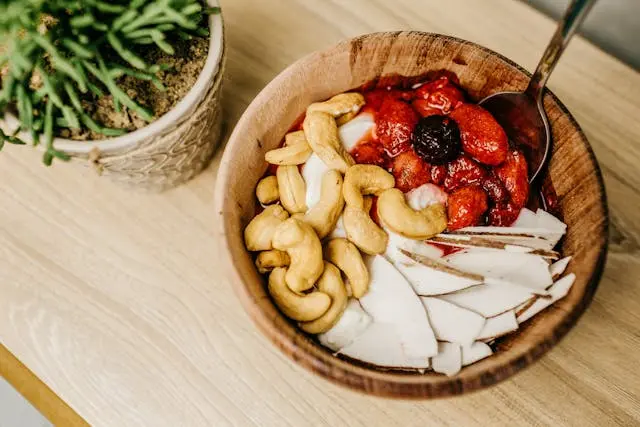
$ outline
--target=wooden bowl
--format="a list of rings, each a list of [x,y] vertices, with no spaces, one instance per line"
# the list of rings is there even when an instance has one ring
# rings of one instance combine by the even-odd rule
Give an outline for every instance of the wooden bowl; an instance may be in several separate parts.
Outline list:
[[[514,63],[493,51],[467,41],[441,35],[416,32],[394,32],[365,35],[312,54],[294,63],[268,84],[250,105],[238,123],[228,143],[220,166],[216,194],[221,254],[228,266],[228,274],[245,308],[264,334],[295,362],[331,381],[373,395],[401,398],[431,398],[457,395],[489,386],[507,378],[531,364],[551,348],[568,332],[591,301],[602,273],[607,251],[608,217],[605,192],[600,170],[585,136],[565,106],[549,91],[545,96],[544,103],[552,128],[554,144],[549,172],[568,231],[561,250],[574,257],[567,270],[576,274],[577,279],[568,296],[526,323],[518,332],[499,341],[494,355],[468,367],[452,377],[432,373],[422,374],[383,370],[335,357],[283,316],[275,307],[266,291],[264,278],[259,275],[243,242],[243,229],[254,215],[256,184],[267,168],[263,153],[277,146],[289,128],[311,103],[360,86],[377,78],[390,75],[415,76],[442,69],[454,71],[471,97],[477,100],[497,91],[525,89],[530,74]]]

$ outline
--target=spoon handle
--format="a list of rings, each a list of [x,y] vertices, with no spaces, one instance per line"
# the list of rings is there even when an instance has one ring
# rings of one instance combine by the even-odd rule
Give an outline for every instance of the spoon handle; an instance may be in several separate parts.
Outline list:
[[[571,38],[583,21],[596,0],[572,0],[566,11],[546,49],[530,81],[525,93],[539,103],[542,98],[542,92],[551,73]]]

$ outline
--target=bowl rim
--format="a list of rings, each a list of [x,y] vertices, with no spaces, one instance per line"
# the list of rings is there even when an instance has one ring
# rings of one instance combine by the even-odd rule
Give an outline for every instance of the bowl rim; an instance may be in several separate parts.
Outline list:
[[[504,365],[510,368],[497,370],[491,375],[477,374],[477,381],[467,381],[464,386],[458,384],[454,387],[438,387],[437,393],[421,382],[399,382],[400,375],[387,371],[364,369],[364,375],[379,387],[365,387],[361,377],[363,373],[354,373],[332,362],[327,362],[304,350],[297,344],[295,336],[288,336],[262,309],[250,309],[255,306],[254,299],[243,280],[241,272],[236,268],[228,241],[225,220],[218,221],[218,247],[227,266],[227,273],[236,294],[252,320],[265,336],[289,358],[306,369],[334,383],[351,390],[379,397],[416,400],[449,397],[480,390],[496,384],[525,369],[544,355],[568,333],[590,304],[601,280],[608,253],[610,222],[606,191],[601,170],[592,147],[582,129],[568,109],[550,89],[545,88],[546,92],[554,101],[585,143],[587,154],[593,165],[597,186],[600,190],[599,200],[603,215],[602,222],[604,238],[592,275],[586,285],[584,295],[562,318],[551,331],[538,339],[526,353],[505,360]],[[289,71],[312,56],[330,51],[342,44],[366,37],[389,37],[401,34],[416,34],[426,37],[435,37],[458,43],[464,43],[498,58],[530,78],[531,73],[503,55],[477,43],[452,36],[436,33],[416,31],[384,31],[369,33],[343,40],[326,48],[312,52],[302,57],[284,69],[260,91],[249,105],[237,123],[221,158],[215,190],[214,209],[222,219],[224,212],[227,183],[230,168],[229,159],[231,151],[229,147],[237,141],[242,142],[240,131],[241,126],[272,86],[276,86],[281,79],[286,79]],[[359,367],[351,362],[330,356],[335,360],[346,363],[351,367]],[[461,381],[448,379],[434,385]]]

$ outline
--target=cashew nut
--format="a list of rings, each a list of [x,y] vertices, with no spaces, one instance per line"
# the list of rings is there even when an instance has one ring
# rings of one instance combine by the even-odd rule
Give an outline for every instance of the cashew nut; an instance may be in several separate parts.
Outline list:
[[[286,274],[286,282],[290,289],[295,292],[302,292],[312,288],[322,273],[323,269],[322,247],[319,239],[312,227],[304,222],[294,218],[289,218],[280,224],[277,228],[273,236],[273,248],[283,251],[286,251],[290,258],[290,266]]]
[[[276,202],[279,198],[279,192],[277,180],[276,176],[267,176],[258,182],[256,189],[256,195],[259,202],[264,205],[270,204]]]
[[[326,293],[315,291],[308,294],[299,294],[288,288],[285,278],[288,272],[286,268],[275,268],[270,274],[268,282],[268,290],[278,308],[282,311],[284,315],[294,320],[304,322],[312,321],[321,317],[329,308],[331,304],[331,299]]]
[[[364,200],[363,195],[377,195],[386,190],[394,187],[395,181],[393,175],[376,165],[362,164],[357,164],[347,169],[344,180],[343,191],[346,204],[353,208],[364,210]]]
[[[379,196],[377,206],[378,214],[381,222],[391,230],[406,237],[411,239],[422,240],[430,238],[446,229],[447,223],[447,218],[444,205],[440,203],[430,205],[423,209],[417,211],[408,206],[403,193],[398,189],[393,188],[385,191]]]
[[[369,284],[369,273],[361,255],[359,251],[355,245],[347,240],[342,238],[337,238],[331,240],[325,244],[324,251],[324,258],[338,267],[345,275],[349,283],[353,297],[360,298],[367,292]]]
[[[272,249],[272,241],[276,228],[285,220],[290,216],[280,205],[270,205],[265,208],[263,212],[254,217],[244,230],[244,237],[246,246],[249,251],[262,251]]]
[[[293,146],[299,144],[304,144],[308,145],[308,143],[304,134],[304,131],[300,130],[299,131],[289,132],[289,133],[285,135],[285,146]]]
[[[328,295],[331,299],[331,304],[328,310],[320,317],[315,320],[308,322],[300,323],[301,329],[308,333],[315,334],[323,333],[330,329],[335,325],[346,308],[348,300],[348,295],[339,270],[332,263],[324,262],[324,271],[317,284],[318,291]]]
[[[336,123],[338,127],[339,127],[347,123],[357,116],[358,112],[351,111],[351,112],[346,113],[336,118]]]
[[[328,113],[317,111],[308,111],[303,124],[304,132],[308,142],[312,149],[329,168],[345,173],[348,167],[354,164],[353,158],[350,155],[344,148],[340,140],[336,123],[333,117]]]
[[[298,131],[287,134],[285,137],[285,146],[283,147],[268,151],[265,155],[265,159],[268,163],[278,165],[298,165],[306,162],[313,152],[306,139],[303,131]]]
[[[259,254],[256,259],[255,264],[258,270],[261,274],[265,274],[278,267],[287,267],[290,263],[290,259],[287,253],[282,251],[276,250],[267,250],[269,251],[264,251]]]
[[[307,224],[311,225],[321,239],[327,236],[335,227],[344,207],[344,200],[342,192],[343,180],[342,175],[336,170],[329,170],[322,176],[321,192],[319,202],[310,209],[302,218]]]
[[[347,93],[343,93],[335,96],[326,101],[311,104],[307,109],[307,113],[320,111],[329,114],[335,118],[350,113],[357,113],[365,103],[365,100],[362,94],[355,92],[351,92]]]
[[[343,221],[348,240],[352,242],[361,250],[365,253],[371,255],[379,254],[385,252],[388,241],[388,235],[374,222],[366,211],[348,206],[344,209],[343,217]]]
[[[306,185],[304,180],[297,167],[293,165],[286,165],[277,167],[276,175],[281,202],[283,206],[290,214],[306,212],[307,208],[306,203]]]

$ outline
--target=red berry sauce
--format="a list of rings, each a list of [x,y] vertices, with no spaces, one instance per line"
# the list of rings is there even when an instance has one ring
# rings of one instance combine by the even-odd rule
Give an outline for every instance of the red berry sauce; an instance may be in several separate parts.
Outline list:
[[[489,112],[471,102],[460,86],[456,76],[448,71],[429,75],[420,80],[403,78],[396,76],[379,81],[375,81],[360,88],[366,100],[363,110],[374,115],[375,125],[373,132],[358,143],[351,153],[357,163],[375,164],[385,168],[395,176],[397,188],[405,192],[429,182],[439,186],[450,195],[447,208],[449,220],[448,229],[453,230],[469,226],[484,225],[509,226],[515,221],[522,207],[526,206],[529,196],[527,166],[523,153],[510,147],[505,132]],[[445,116],[453,120],[459,130],[461,151],[454,152],[455,159],[438,164],[431,164],[418,154],[427,149],[432,149],[430,158],[434,161],[439,158],[433,148],[421,146],[417,152],[413,147],[421,140],[430,142],[437,152],[437,129],[429,129],[425,122],[424,129],[433,133],[422,138],[416,136],[418,121],[430,116],[442,117],[429,123],[446,122]]]

